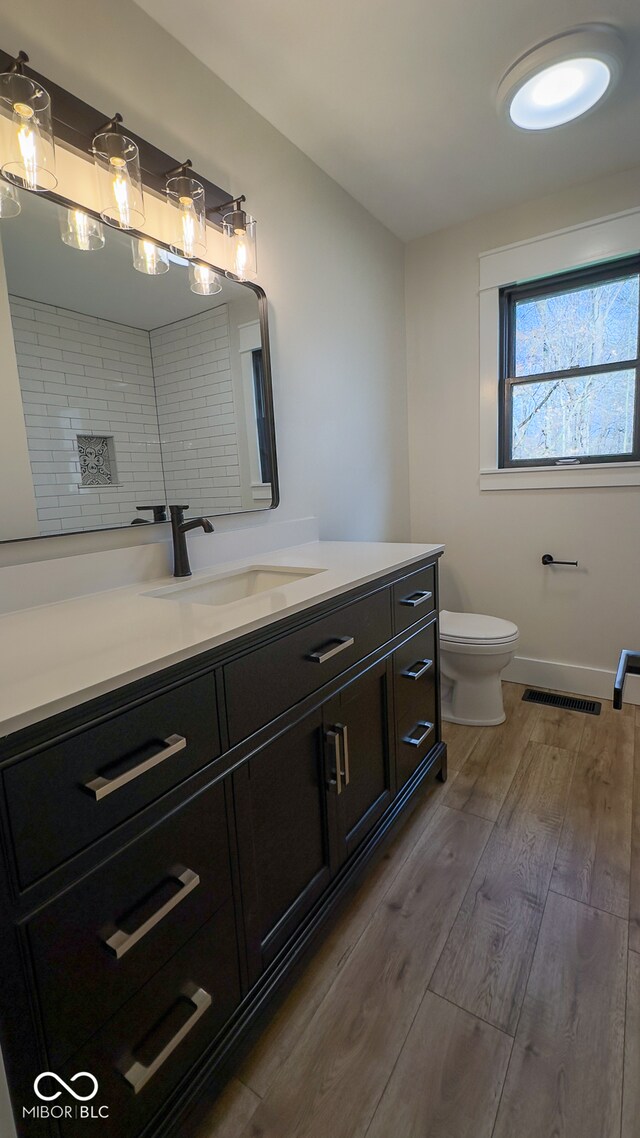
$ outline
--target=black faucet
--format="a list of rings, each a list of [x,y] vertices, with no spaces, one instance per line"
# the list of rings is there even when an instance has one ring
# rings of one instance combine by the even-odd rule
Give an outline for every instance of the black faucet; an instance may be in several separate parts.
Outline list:
[[[623,650],[620,657],[616,676],[614,684],[613,701],[613,708],[619,711],[622,707],[624,682],[627,674],[640,674],[640,653],[629,650]]]
[[[197,517],[184,521],[184,511],[190,508],[185,505],[169,505],[173,541],[174,559],[174,567],[173,576],[178,577],[186,577],[191,575],[186,539],[186,532],[199,527],[206,533],[214,533],[214,528],[209,519],[205,517]]]

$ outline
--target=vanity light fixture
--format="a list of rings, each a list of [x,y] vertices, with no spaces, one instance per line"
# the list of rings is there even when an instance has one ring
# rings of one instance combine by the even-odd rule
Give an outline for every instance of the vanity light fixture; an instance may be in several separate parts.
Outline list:
[[[103,220],[114,227],[122,229],[139,229],[144,221],[144,207],[138,145],[121,130],[122,115],[116,114],[95,136],[91,147],[98,176],[99,188],[100,213]]]
[[[217,274],[210,267],[199,264],[190,264],[189,271],[190,290],[194,293],[202,295],[214,295],[222,291],[222,284]]]
[[[174,214],[172,229],[171,247],[174,252],[189,259],[204,255],[206,251],[206,197],[203,183],[190,175],[191,160],[187,159],[182,165],[168,174],[166,185],[167,200]]]
[[[55,168],[55,153],[50,96],[42,85],[24,74],[24,66],[28,61],[27,53],[21,51],[5,73],[0,74],[0,116],[11,121],[4,143],[0,171],[6,180],[20,187],[36,192],[44,192],[54,190],[58,183]]]
[[[254,280],[257,274],[256,221],[241,206],[246,200],[244,195],[223,204],[209,212],[222,214],[222,227],[227,253],[226,260],[230,267],[226,271],[227,276],[241,281]]]
[[[105,236],[103,226],[98,219],[78,208],[71,207],[60,211],[60,229],[62,241],[68,246],[79,251],[94,251],[103,248],[105,244]]]
[[[21,204],[18,197],[17,188],[8,182],[0,181],[0,219],[8,218],[18,216],[21,211]]]
[[[151,240],[146,238],[132,238],[133,266],[137,271],[150,276],[159,276],[169,271],[170,265],[168,252],[157,245]]]
[[[590,24],[565,33],[544,42],[522,56],[509,70],[500,83],[497,96],[499,109],[518,128],[531,131],[546,130],[568,123],[589,111],[612,89],[621,72],[624,54],[624,43],[618,30],[606,24]]]

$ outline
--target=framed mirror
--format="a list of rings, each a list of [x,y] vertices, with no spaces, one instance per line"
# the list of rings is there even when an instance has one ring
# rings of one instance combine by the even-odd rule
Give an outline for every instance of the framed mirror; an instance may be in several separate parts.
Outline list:
[[[170,502],[189,506],[189,515],[217,515],[274,508],[279,503],[266,300],[259,286],[230,279],[202,265],[196,269],[165,246],[107,226],[50,198],[19,191],[20,214],[0,221],[0,541],[148,524],[165,520]]]

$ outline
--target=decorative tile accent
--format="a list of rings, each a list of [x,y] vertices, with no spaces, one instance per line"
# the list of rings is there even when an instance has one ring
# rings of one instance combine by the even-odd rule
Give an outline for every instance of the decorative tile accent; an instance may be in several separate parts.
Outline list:
[[[113,438],[106,436],[77,435],[77,442],[80,462],[81,482],[83,486],[99,486],[112,485],[116,482],[113,458]]]

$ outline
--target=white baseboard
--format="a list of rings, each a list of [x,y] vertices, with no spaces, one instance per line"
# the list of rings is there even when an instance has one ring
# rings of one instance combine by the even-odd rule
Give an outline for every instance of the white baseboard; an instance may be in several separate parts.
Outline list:
[[[599,669],[552,661],[540,660],[516,656],[502,675],[505,680],[527,685],[569,692],[580,695],[608,699],[612,698],[615,672],[604,669]],[[640,705],[640,676],[628,676],[625,683],[624,698],[625,703]]]

